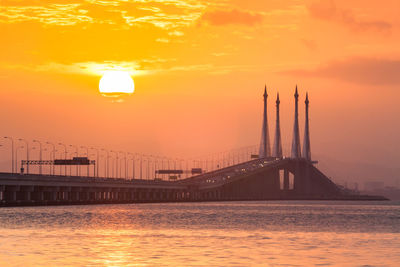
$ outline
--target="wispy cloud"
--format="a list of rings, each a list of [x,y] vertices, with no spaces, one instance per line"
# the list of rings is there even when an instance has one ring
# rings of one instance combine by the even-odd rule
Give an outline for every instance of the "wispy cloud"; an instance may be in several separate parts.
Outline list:
[[[87,11],[85,10],[79,9],[80,4],[52,4],[45,6],[0,6],[0,23],[13,23],[30,21],[34,21],[46,24],[61,25],[65,26],[70,25],[74,25],[78,23],[85,22],[93,22],[93,18],[86,15]]]
[[[170,59],[145,59],[138,61],[113,61],[97,62],[93,61],[83,62],[79,62],[68,64],[64,64],[55,62],[51,62],[44,64],[2,64],[0,61],[0,68],[7,69],[14,69],[38,72],[47,72],[65,74],[76,74],[85,75],[102,76],[105,72],[110,70],[125,71],[129,73],[133,76],[141,76],[145,75],[170,73],[177,74],[190,72],[197,73],[206,73],[216,75],[231,73],[237,71],[246,72],[259,71],[261,66],[253,65],[219,65],[208,63],[210,64],[177,64],[175,58]]]
[[[80,62],[68,64],[64,64],[55,62],[51,62],[43,64],[37,64],[33,65],[29,64],[0,64],[1,69],[2,68],[24,70],[40,72],[45,72],[60,73],[69,74],[67,73],[76,74],[102,76],[105,72],[111,70],[116,71],[125,71],[135,76],[146,75],[152,72],[151,70],[142,68],[139,62],[110,61],[102,62],[94,62],[90,61],[88,62]]]
[[[369,19],[365,18],[363,19],[357,18],[356,14],[354,14],[352,10],[346,9],[341,8],[337,6],[334,0],[321,0],[314,2],[308,6],[309,13],[314,17],[319,19],[335,21],[342,24],[347,25],[351,30],[358,31],[367,31],[371,30],[378,31],[382,31],[386,32],[391,30],[392,24],[384,20],[376,19]]]
[[[202,15],[201,19],[201,23],[204,22],[214,25],[218,26],[232,24],[236,24],[247,25],[251,26],[262,22],[263,18],[261,14],[247,11],[243,11],[236,9],[230,10],[213,10],[207,11]]]
[[[110,1],[106,0],[84,0],[66,4],[52,4],[35,1],[31,3],[23,5],[22,3],[8,2],[0,6],[0,23],[39,22],[39,23],[63,26],[75,25],[79,23],[89,23],[112,24],[122,27],[126,26],[135,27],[145,26],[150,24],[160,28],[171,29],[188,26],[194,23],[201,15],[206,6],[200,1],[188,0],[184,1],[176,0],[135,0],[131,1],[121,0]],[[146,4],[150,6],[143,6]]]
[[[400,60],[381,59],[373,58],[350,58],[345,60],[332,62],[312,70],[300,69],[293,70],[282,72],[285,74],[297,76],[318,77],[336,79],[361,84],[383,85],[394,84],[400,84]]]

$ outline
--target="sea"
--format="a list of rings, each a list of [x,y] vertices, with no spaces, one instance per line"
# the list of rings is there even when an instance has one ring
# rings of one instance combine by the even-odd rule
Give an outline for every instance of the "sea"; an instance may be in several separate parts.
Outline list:
[[[94,205],[23,207],[0,208],[0,266],[396,266],[400,266],[400,202],[388,201],[371,202],[367,201],[255,201],[251,202],[219,202]]]

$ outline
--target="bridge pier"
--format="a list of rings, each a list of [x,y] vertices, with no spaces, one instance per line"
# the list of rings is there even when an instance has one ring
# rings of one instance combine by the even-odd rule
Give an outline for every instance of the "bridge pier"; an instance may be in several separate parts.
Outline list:
[[[289,171],[286,169],[284,169],[284,174],[283,185],[283,189],[284,191],[288,191],[289,189]]]
[[[16,203],[17,199],[17,192],[19,191],[20,187],[18,186],[5,186],[4,195],[4,200],[7,202]]]
[[[310,168],[309,164],[308,164],[304,166],[303,171],[303,176],[304,194],[309,195],[311,193],[310,172]]]
[[[296,161],[295,164],[294,179],[293,184],[293,188],[296,193],[300,193],[301,192],[301,188],[302,178],[300,165],[299,161]]]
[[[272,187],[273,187],[275,191],[279,192],[280,188],[280,180],[279,169],[276,170],[271,173],[272,179]]]

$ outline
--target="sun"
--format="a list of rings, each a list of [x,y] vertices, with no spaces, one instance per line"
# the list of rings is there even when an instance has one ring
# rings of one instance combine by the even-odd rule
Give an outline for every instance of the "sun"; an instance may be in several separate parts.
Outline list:
[[[99,89],[100,93],[106,96],[119,96],[123,94],[132,94],[134,91],[134,82],[129,73],[125,71],[106,71],[100,80],[99,85]]]

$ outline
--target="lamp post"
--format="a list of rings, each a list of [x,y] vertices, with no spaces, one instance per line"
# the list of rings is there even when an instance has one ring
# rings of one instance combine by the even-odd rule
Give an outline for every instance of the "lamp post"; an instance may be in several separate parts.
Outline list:
[[[119,151],[116,153],[124,155],[124,164],[125,180],[126,178],[126,152]],[[119,177],[122,178],[123,178],[122,175],[122,164],[119,160],[120,165],[119,170]],[[122,159],[121,157],[120,159]]]
[[[186,159],[186,178],[190,177],[189,176],[189,161],[190,160]]]
[[[104,173],[107,179],[109,175],[109,151],[105,149],[102,149],[100,150],[106,152],[106,160],[105,169],[105,173]]]
[[[184,163],[184,159],[179,159],[180,166],[180,170],[182,170],[182,176],[180,178],[182,179],[184,176],[183,168],[185,167],[183,167]]]
[[[119,152],[115,152],[114,150],[114,152],[116,156],[116,178],[120,178],[119,171],[121,168],[121,166],[119,166]]]
[[[127,179],[127,152],[125,152],[121,151],[120,154],[121,152],[124,156],[124,169],[125,175],[124,173],[124,178]],[[120,169],[121,171],[121,168]]]
[[[77,158],[78,156],[78,147],[77,146],[69,145],[71,148],[75,148],[75,152]],[[79,166],[77,164],[76,169],[76,176],[78,176],[80,176],[80,168],[77,167]],[[79,169],[79,174],[79,175],[78,174],[78,169]]]
[[[23,149],[25,147],[23,146],[18,146],[17,148],[16,146],[15,155],[15,161],[16,163],[15,168],[17,172],[18,169],[18,151],[19,149]]]
[[[86,155],[89,160],[89,148],[85,146],[81,146],[82,149],[86,149]],[[89,174],[90,170],[89,169],[90,165],[91,164],[87,165],[87,177],[89,177]]]
[[[45,146],[43,149],[43,152],[45,152],[49,151]],[[50,170],[50,176],[51,174],[51,168]],[[43,171],[44,173],[46,172],[44,171]],[[51,158],[51,155],[50,156]]]
[[[9,137],[7,136],[3,138],[10,140],[11,142],[11,173],[14,173],[14,141],[12,137]]]
[[[29,174],[29,143],[24,139],[20,139],[22,138],[18,139],[18,141],[25,142],[26,152],[26,157],[27,163],[26,161],[27,168],[27,172],[25,173]]]
[[[114,153],[116,156],[116,165],[118,161],[118,153],[116,152],[111,150],[110,153]],[[118,166],[116,166],[115,171],[116,175],[115,175],[117,179],[118,170]],[[112,168],[112,175],[111,175],[113,178],[114,174],[114,167],[115,167],[113,163]]]
[[[42,144],[41,142],[37,140],[34,140],[32,141],[39,144],[39,160],[42,161]],[[43,174],[42,173],[42,164],[39,164],[39,175]]]
[[[129,153],[128,151],[128,155],[132,156],[132,181],[135,177],[135,154]]]
[[[64,147],[64,160],[68,159],[67,158],[67,147],[66,145],[62,143],[59,143],[57,144]],[[65,172],[64,174],[66,177],[67,173],[67,165],[65,165]],[[60,167],[60,176],[61,174],[61,165]]]
[[[150,165],[152,161],[153,160],[152,155],[148,155],[147,160],[147,178],[149,181],[151,177],[150,174]]]
[[[165,165],[164,164],[165,160],[168,160],[167,157],[163,156],[161,160],[161,169],[163,169],[163,170],[167,168],[163,166]],[[165,173],[164,175],[163,173],[162,176],[165,180],[166,176]]]
[[[52,146],[52,153],[51,151],[52,157],[52,162],[53,160],[52,169],[52,175],[55,175],[55,168],[54,164],[55,156],[55,145],[53,143],[47,142],[45,143]]]
[[[98,177],[99,175],[99,149],[92,147],[90,147],[90,149],[95,150],[97,154],[95,155],[97,155],[96,160],[96,174],[93,176]]]
[[[140,179],[144,178],[143,177],[142,175],[143,173],[143,169],[142,171],[143,167],[142,164],[143,166],[143,156],[144,155],[140,154]]]

